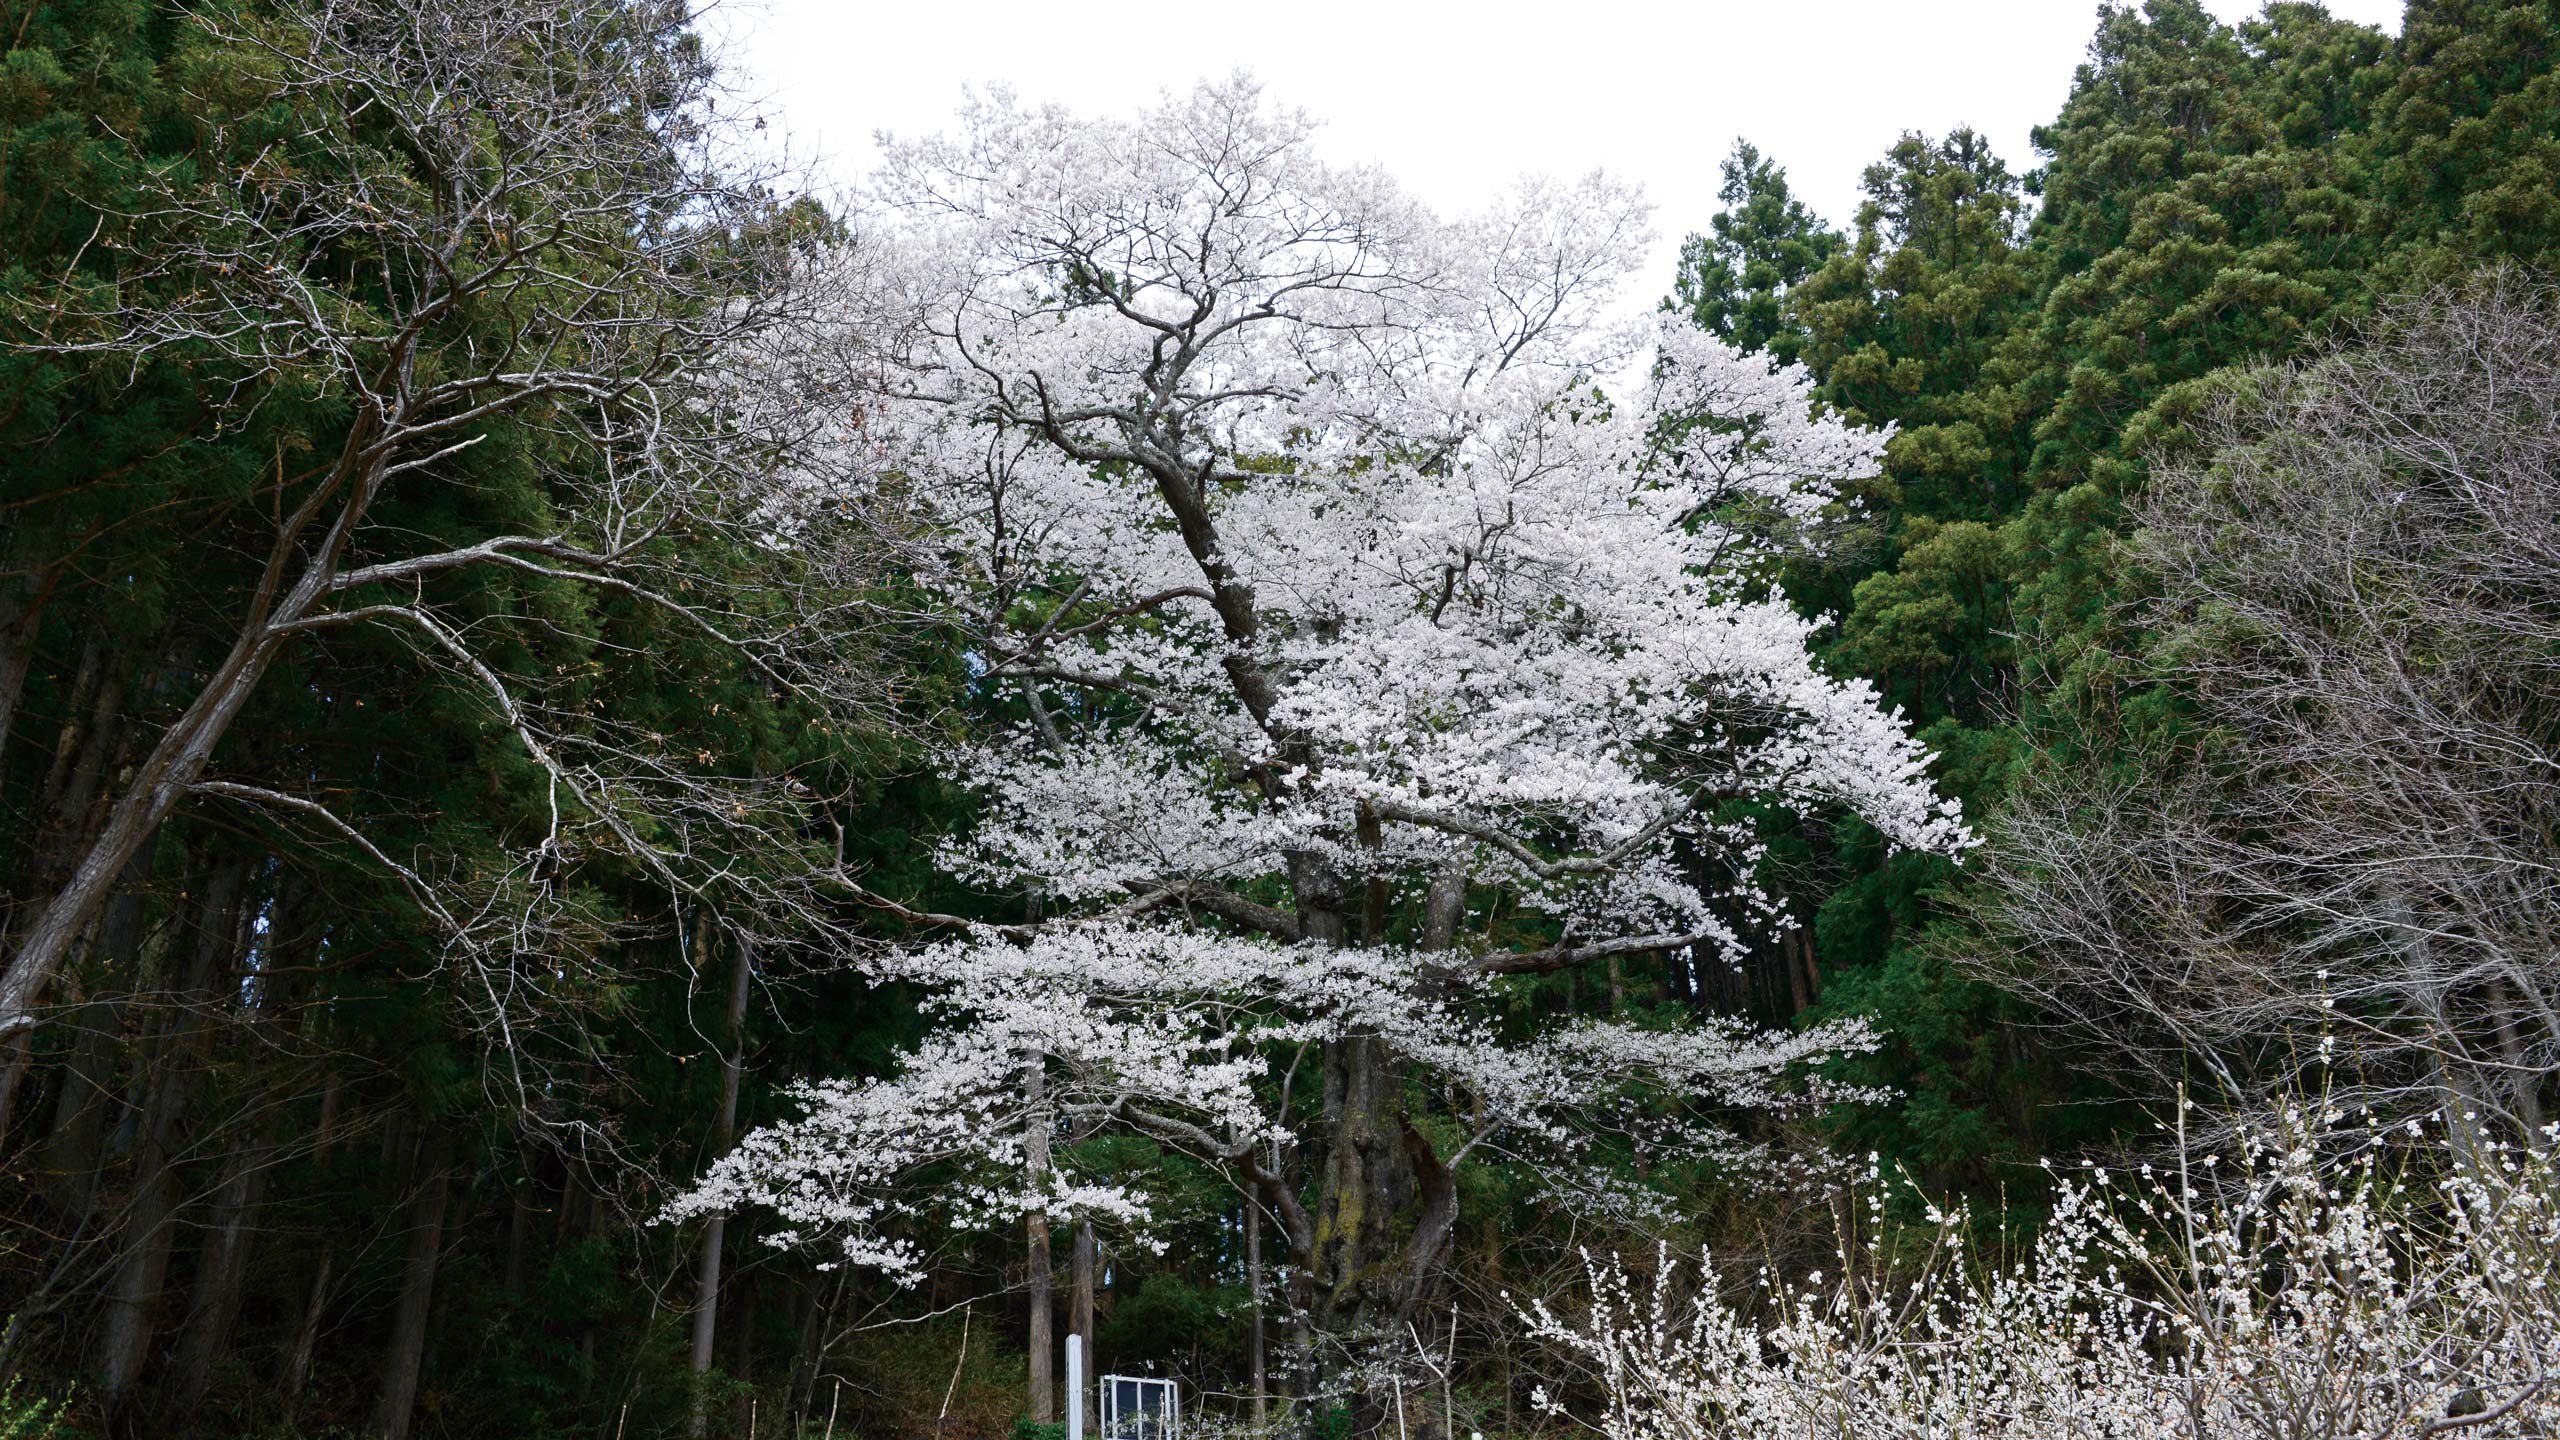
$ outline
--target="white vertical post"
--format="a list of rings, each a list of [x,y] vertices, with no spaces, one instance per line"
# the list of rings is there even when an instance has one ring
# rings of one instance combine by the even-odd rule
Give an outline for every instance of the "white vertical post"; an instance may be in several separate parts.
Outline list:
[[[1081,1336],[1071,1331],[1066,1338],[1066,1440],[1083,1440],[1084,1397],[1085,1393]]]

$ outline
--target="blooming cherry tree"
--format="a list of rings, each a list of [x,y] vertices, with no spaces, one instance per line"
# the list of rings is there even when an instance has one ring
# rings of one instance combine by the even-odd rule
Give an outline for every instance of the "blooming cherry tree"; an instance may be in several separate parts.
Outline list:
[[[1081,1212],[1137,1218],[1145,1199],[1047,1161],[1052,1139],[1133,1130],[1227,1168],[1279,1222],[1301,1301],[1332,1338],[1395,1333],[1423,1294],[1457,1213],[1456,1169],[1483,1152],[1571,1169],[1595,1129],[1650,1101],[1783,1109],[1839,1099],[1806,1069],[1869,1038],[1853,1023],[1769,1033],[1735,1022],[1664,1029],[1565,1017],[1525,1026],[1493,1004],[1506,978],[1650,952],[1729,953],[1768,911],[1737,805],[1851,809],[1901,846],[1953,852],[1966,835],[1924,778],[1925,755],[1864,684],[1824,675],[1807,651],[1816,627],[1773,591],[1774,563],[1821,540],[1845,483],[1874,471],[1886,436],[1815,413],[1806,376],[1669,322],[1650,335],[1606,323],[1612,288],[1642,250],[1643,206],[1609,179],[1526,184],[1488,218],[1443,222],[1372,170],[1327,166],[1311,150],[1308,123],[1239,80],[1204,86],[1125,123],[990,100],[971,104],[956,136],[892,144],[856,241],[830,264],[856,351],[837,467],[800,476],[776,523],[801,524],[847,498],[908,508],[919,573],[970,633],[979,684],[1021,717],[952,747],[948,765],[984,802],[978,826],[944,851],[955,876],[1037,899],[1041,925],[964,927],[874,963],[929,990],[943,1029],[886,1079],[810,1084],[801,1117],[750,1136],[678,1209],[772,1208],[792,1241],[828,1236],[851,1258],[912,1275],[929,1226]],[[1500,945],[1467,923],[1498,900],[1541,938]],[[1748,1146],[1701,1122],[1664,1136],[1745,1160]]]

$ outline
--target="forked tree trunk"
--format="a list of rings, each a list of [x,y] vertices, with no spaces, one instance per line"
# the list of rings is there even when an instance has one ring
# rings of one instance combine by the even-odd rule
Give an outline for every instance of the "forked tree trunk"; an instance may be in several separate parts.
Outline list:
[[[381,1372],[381,1380],[370,1428],[382,1440],[408,1440],[422,1375],[435,1283],[443,1247],[445,1220],[450,1201],[454,1148],[452,1132],[431,1119],[410,1208],[409,1231],[400,1289]]]

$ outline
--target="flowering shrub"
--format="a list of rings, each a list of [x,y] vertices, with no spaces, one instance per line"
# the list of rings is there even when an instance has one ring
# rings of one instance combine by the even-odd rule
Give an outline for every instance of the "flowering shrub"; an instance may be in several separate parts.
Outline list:
[[[1664,1263],[1647,1286],[1619,1263],[1592,1261],[1588,1312],[1568,1317],[1540,1303],[1523,1314],[1532,1334],[1586,1363],[1599,1401],[1592,1427],[1611,1440],[1703,1440],[1727,1437],[2186,1437],[2348,1440],[2352,1437],[2549,1436],[2560,1432],[2560,1183],[2550,1148],[2388,1144],[2413,1132],[2365,1132],[2359,1160],[2325,1166],[2300,1115],[2224,1163],[2121,1176],[2097,1169],[2061,1184],[2053,1219],[2024,1258],[1995,1264],[1967,1257],[1961,1216],[1930,1211],[1928,1255],[1914,1267],[1889,1265],[1881,1192],[1870,1194],[1864,1237],[1838,1247],[1838,1271],[1787,1281],[1764,1269],[1740,1301],[1706,1283],[1684,1301],[1680,1267]],[[1538,1403],[1559,1413],[1570,1405],[1542,1390]]]

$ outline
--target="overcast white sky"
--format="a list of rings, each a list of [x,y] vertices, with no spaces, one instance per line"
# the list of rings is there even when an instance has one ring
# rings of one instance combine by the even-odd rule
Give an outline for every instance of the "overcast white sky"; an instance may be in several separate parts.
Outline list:
[[[1270,95],[1322,118],[1328,158],[1381,163],[1415,194],[1453,214],[1481,206],[1522,170],[1574,175],[1598,166],[1641,181],[1657,208],[1658,251],[1640,287],[1665,291],[1678,239],[1716,211],[1717,164],[1740,134],[1782,163],[1799,192],[1835,225],[1852,218],[1859,172],[1907,128],[1936,134],[1963,123],[1984,131],[2015,170],[2033,166],[2029,129],[2055,114],[2094,27],[2095,0],[1697,0],[1659,5],[1583,0],[1541,4],[1304,0],[1123,6],[1004,0],[748,0],[728,16],[733,51],[798,156],[821,158],[828,175],[850,181],[869,167],[875,131],[921,134],[944,128],[965,84],[1006,83],[1025,98],[1122,113],[1166,90],[1243,67],[1259,75]],[[2396,29],[2402,0],[2327,0],[2332,14]],[[2262,0],[2206,0],[2227,21],[2257,12]]]

